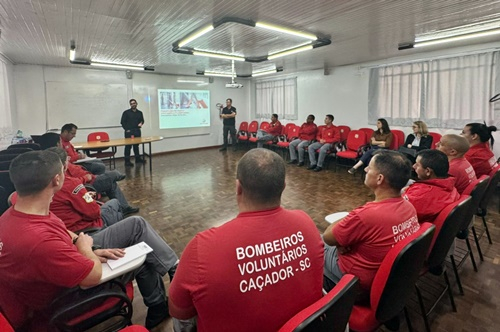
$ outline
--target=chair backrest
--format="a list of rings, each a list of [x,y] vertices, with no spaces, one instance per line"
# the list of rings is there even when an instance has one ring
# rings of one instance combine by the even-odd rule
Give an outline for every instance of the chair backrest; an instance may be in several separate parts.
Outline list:
[[[242,121],[244,122],[241,122],[239,127],[239,131],[247,131],[248,129],[248,122],[246,121]]]
[[[371,308],[376,310],[375,316],[379,322],[385,322],[397,315],[403,310],[405,303],[413,292],[415,283],[418,278],[425,261],[435,230],[435,226],[430,223],[422,223],[419,230],[395,244],[389,251],[382,262],[374,278],[371,289],[370,298]]]
[[[358,130],[353,130],[349,132],[348,137],[346,143],[346,150],[356,151],[360,148],[359,147],[366,144],[366,134],[364,131]]]
[[[259,126],[258,121],[254,121],[256,120],[252,121],[249,125],[248,130],[249,133],[256,133],[257,131]]]
[[[298,313],[280,328],[279,332],[291,332],[306,331],[317,332],[328,331],[341,332],[345,331],[346,326],[353,307],[357,292],[358,278],[349,274],[345,274],[341,279],[337,285],[328,293],[320,299]]]
[[[0,171],[8,171],[10,166],[11,160],[7,160],[9,161],[0,161]]]
[[[108,133],[104,132],[93,132],[89,134],[88,133],[87,140],[88,142],[95,141],[109,141],[110,138],[109,137]]]
[[[326,125],[320,125],[316,127],[318,128],[317,129],[316,140],[319,140],[320,139],[320,135],[324,127],[325,129]]]
[[[39,144],[37,143],[21,143],[17,144],[13,144],[8,147],[7,150],[12,149],[24,148],[28,148],[34,150],[41,150],[41,148]]]
[[[7,196],[11,194],[11,193],[15,191],[15,188],[13,184],[10,179],[9,172],[10,171],[0,171],[0,187],[1,185],[4,189]]]
[[[490,173],[489,176],[490,176],[490,180],[487,188],[479,204],[479,209],[478,211],[479,215],[486,215],[488,203],[495,192],[500,179],[500,165],[499,165],[493,169]]]
[[[400,146],[404,144],[405,140],[405,136],[403,131],[395,129],[391,130],[391,131],[393,135],[393,140],[390,147],[388,147],[392,150],[397,150],[399,147]]]
[[[1,312],[0,313],[0,331],[5,332],[15,332],[14,329]]]
[[[281,128],[283,128],[282,131],[282,135],[286,135],[286,137],[288,137],[290,132],[293,127],[295,127],[295,124],[293,123],[290,123],[286,124],[286,125]]]
[[[1,155],[0,156],[0,161],[10,161],[12,160],[20,154],[3,154]]]
[[[441,267],[454,240],[459,230],[459,227],[464,223],[463,219],[466,218],[467,210],[471,208],[472,200],[470,196],[462,195],[459,200],[444,208],[439,214],[433,223],[437,227],[431,244],[431,247],[427,262],[429,270],[432,270]]]
[[[0,215],[2,215],[9,207],[8,200],[8,196],[5,190],[1,185],[0,187]],[[0,331],[2,331],[1,328]]]
[[[41,143],[41,139],[42,135],[30,135],[34,143],[40,144]]]
[[[341,125],[337,127],[338,128],[340,132],[341,142],[346,142],[348,136],[351,129],[349,126]]]
[[[476,212],[479,206],[479,204],[487,189],[490,177],[488,175],[484,175],[469,184],[466,188],[462,194],[462,196],[471,196],[471,203],[469,208],[466,212],[466,215],[462,218],[461,223],[457,237],[464,240],[467,235],[468,237],[468,232],[465,232],[470,226],[473,216]]]
[[[33,149],[29,148],[12,148],[8,149],[0,151],[0,155],[11,154],[21,154],[26,152],[33,151]]]
[[[429,132],[429,134],[432,138],[431,149],[435,149],[436,148],[436,144],[441,140],[442,136],[441,134],[434,132]]]
[[[270,126],[269,122],[265,121],[263,121],[260,125],[259,129],[264,130],[264,131],[268,130]]]
[[[372,136],[374,132],[374,130],[370,128],[359,128],[358,130],[362,131],[364,132],[366,136],[365,138],[366,142],[363,144],[369,144]]]
[[[295,125],[289,129],[287,136],[288,141],[291,141],[293,137],[294,139],[299,137],[300,127],[300,126]]]

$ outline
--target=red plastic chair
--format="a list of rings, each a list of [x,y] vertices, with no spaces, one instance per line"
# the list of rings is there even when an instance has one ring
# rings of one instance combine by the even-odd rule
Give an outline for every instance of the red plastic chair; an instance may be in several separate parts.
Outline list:
[[[401,311],[404,311],[408,326],[411,326],[405,304],[413,292],[414,286],[427,255],[435,228],[431,223],[423,223],[418,231],[398,242],[389,251],[382,262],[374,278],[370,293],[370,306],[355,305],[351,314],[349,321],[349,329],[355,331],[374,331],[382,324],[398,316]]]
[[[259,129],[262,130],[266,131],[268,130],[270,126],[269,122],[268,122],[265,121],[260,124]],[[257,129],[255,132],[255,136],[251,136],[249,139],[249,142],[254,143],[258,142],[257,141]]]
[[[362,154],[361,150],[366,144],[366,135],[364,131],[358,130],[352,130],[349,134],[346,143],[346,151],[340,151],[336,153],[335,162],[335,171],[337,166],[342,164],[338,163],[343,159],[351,160],[355,162]]]
[[[15,332],[14,329],[8,321],[0,311],[0,331],[5,332]]]
[[[370,144],[371,138],[374,132],[374,130],[370,128],[361,128],[357,130],[359,130],[364,132],[366,136],[366,140],[364,144]]]
[[[248,122],[244,121],[240,123],[239,129],[237,133],[237,140],[240,141],[247,141],[249,137],[248,130]]]
[[[389,149],[393,150],[397,150],[399,147],[400,146],[404,144],[405,140],[405,136],[403,131],[394,129],[395,130],[391,130],[391,131],[393,135],[393,140],[389,148]]]
[[[252,121],[251,121],[248,128],[249,138],[247,141],[247,142],[251,142],[251,139],[254,138],[255,138],[255,142],[256,140],[257,132],[259,128],[259,124],[258,121],[254,121],[256,120]]]
[[[356,297],[358,278],[347,273],[332,290],[316,302],[312,304],[298,313],[282,326],[278,332],[297,332],[301,331],[320,332],[324,331],[335,332],[344,332]]]
[[[113,168],[116,168],[115,161],[115,156],[117,152],[116,147],[111,147],[111,151],[109,151],[109,148],[101,149],[90,149],[88,155],[90,157],[95,157],[101,159],[108,159],[109,161],[110,169],[113,162]],[[98,141],[105,142],[110,140],[109,135],[105,132],[94,132],[89,134],[88,133],[87,142],[93,142]]]
[[[287,124],[285,128],[289,128],[285,129],[286,135],[285,140],[280,140],[277,144],[278,147],[284,149],[288,149],[289,145],[291,141],[298,138],[299,136],[300,127],[294,124]]]
[[[339,126],[338,125],[339,132],[340,130],[341,142],[344,143],[345,143],[349,134],[349,133],[351,130],[352,129],[348,126],[343,125]]]
[[[429,132],[429,135],[432,136],[433,140],[432,139],[431,149],[435,149],[436,148],[436,144],[441,141],[442,136],[441,134],[434,132]]]

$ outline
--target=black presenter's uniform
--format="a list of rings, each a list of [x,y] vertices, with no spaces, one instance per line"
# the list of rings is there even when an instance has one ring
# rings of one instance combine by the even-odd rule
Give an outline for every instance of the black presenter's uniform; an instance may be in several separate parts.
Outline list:
[[[139,126],[140,123],[144,124],[144,120],[143,113],[139,110],[134,111],[131,109],[127,109],[129,110],[124,111],[121,118],[121,124],[125,132],[125,138],[137,137],[141,137],[141,130]],[[131,145],[125,145],[125,162],[130,164]],[[142,162],[139,151],[139,144],[132,145],[133,146],[136,162]]]
[[[223,121],[223,136],[224,148],[228,148],[228,133],[230,133],[232,141],[233,148],[237,147],[236,146],[236,134],[235,121],[235,117],[231,118],[224,118]],[[236,108],[232,106],[230,108],[226,107],[224,107],[221,114],[226,114],[231,115],[229,114],[235,113],[236,115]]]

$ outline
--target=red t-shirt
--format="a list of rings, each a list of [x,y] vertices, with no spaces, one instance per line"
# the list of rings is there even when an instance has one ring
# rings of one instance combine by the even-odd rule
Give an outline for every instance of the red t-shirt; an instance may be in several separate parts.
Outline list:
[[[462,194],[469,184],[476,180],[476,175],[473,166],[463,157],[459,158],[456,158],[449,161],[449,175],[455,178],[455,187],[460,195]]]
[[[74,232],[87,228],[92,227],[100,228],[104,226],[101,217],[100,207],[94,199],[90,195],[85,188],[80,179],[70,177],[66,175],[62,188],[54,194],[50,207],[50,211],[63,220],[64,223],[68,229]]]
[[[428,222],[434,222],[439,213],[447,206],[456,201],[460,198],[460,195],[455,187],[455,178],[451,177],[444,179],[440,179],[420,180],[409,186],[403,197],[411,203],[416,208],[419,223]]]
[[[318,128],[316,124],[312,123],[307,123],[307,122],[303,124],[302,125],[299,132],[299,136],[300,140],[312,140],[316,137]]]
[[[68,167],[66,173],[68,175],[74,178],[76,178],[80,179],[82,183],[88,183],[92,184],[95,180],[96,176],[86,170],[81,166],[69,163],[68,162]],[[87,181],[86,176],[87,175],[91,175],[92,179],[89,181]]]
[[[338,264],[342,272],[355,275],[359,278],[361,287],[366,291],[370,290],[374,277],[387,253],[394,244],[412,234],[420,228],[415,209],[408,201],[398,197],[388,199],[378,202],[370,202],[352,211],[332,229],[333,234],[340,246],[347,249],[346,253],[338,253]]]
[[[77,152],[71,142],[66,140],[61,136],[61,143],[62,147],[70,158],[70,162],[72,162],[72,163],[78,160],[79,158],[79,156]]]
[[[19,212],[12,207],[0,217],[0,306],[7,317],[15,327],[20,327],[32,314],[36,322],[36,330],[42,331],[46,329],[38,318],[43,315],[35,313],[44,310],[63,289],[77,286],[91,272],[94,262],[80,254],[72,243],[72,239],[67,232],[63,222],[52,213],[47,216],[30,215]]]
[[[269,129],[266,131],[270,134],[274,136],[276,136],[281,135],[282,129],[282,124],[279,122],[281,121],[277,121],[273,123],[271,121]]]
[[[280,208],[264,211],[241,213],[234,219],[217,228],[213,228],[197,234],[185,248],[169,291],[170,300],[177,306],[186,310],[196,308],[198,331],[277,331],[285,322],[302,309],[316,301],[322,296],[322,287],[324,246],[316,226],[307,214],[298,210],[291,211]]]
[[[477,178],[479,178],[484,175],[489,175],[492,169],[497,166],[497,163],[494,155],[489,146],[489,142],[485,142],[470,147],[470,149],[466,152],[464,156],[470,163],[473,167]]]
[[[320,139],[324,139],[326,144],[327,143],[334,143],[340,141],[340,132],[336,126],[332,125],[328,126],[321,127],[321,131],[319,137]]]

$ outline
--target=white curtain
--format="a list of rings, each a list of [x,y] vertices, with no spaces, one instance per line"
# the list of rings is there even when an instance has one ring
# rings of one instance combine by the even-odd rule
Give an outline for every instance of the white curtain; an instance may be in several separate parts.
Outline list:
[[[461,128],[468,122],[484,122],[490,124],[494,123],[494,111],[493,104],[489,103],[489,98],[494,94],[499,52],[490,52],[421,62],[404,64],[371,69],[370,73],[369,96],[369,122],[375,124],[377,118],[386,118],[391,125],[410,126],[414,120],[422,120],[430,127],[453,128]]]
[[[3,62],[0,56],[0,150],[6,148],[10,143],[12,136],[13,131],[12,126],[11,107],[9,86],[7,69],[7,65]]]
[[[298,120],[297,101],[297,82],[296,78],[288,78],[288,79],[259,82],[256,82],[256,118],[262,118],[269,119],[273,113],[278,114],[278,119],[294,120]]]

